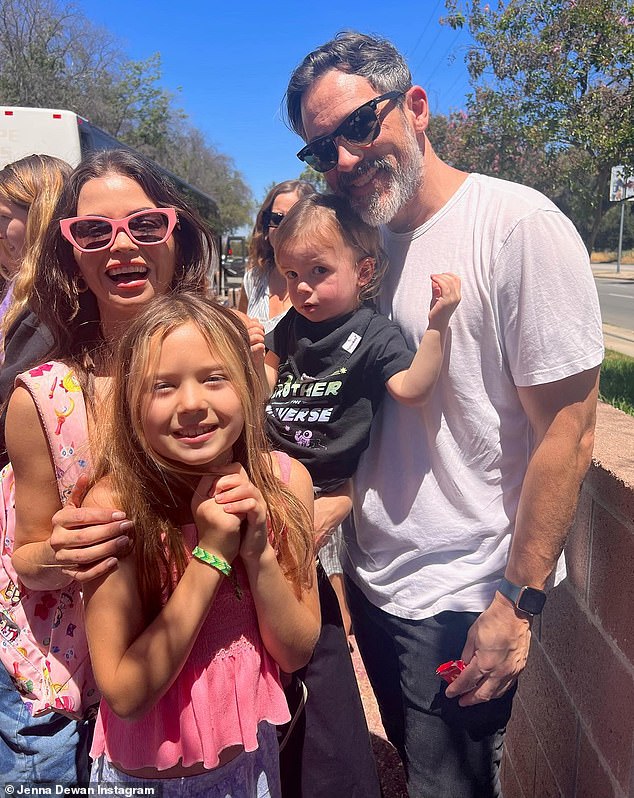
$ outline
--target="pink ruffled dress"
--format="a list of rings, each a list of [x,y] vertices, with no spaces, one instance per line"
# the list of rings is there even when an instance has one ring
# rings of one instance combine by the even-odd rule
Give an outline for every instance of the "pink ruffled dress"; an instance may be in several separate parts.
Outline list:
[[[244,566],[239,558],[233,562],[241,594],[238,599],[232,579],[224,579],[187,661],[172,687],[144,717],[136,721],[122,720],[113,713],[105,701],[101,702],[90,755],[95,758],[105,753],[108,760],[128,771],[151,767],[164,770],[179,764],[186,767],[202,762],[207,769],[218,767],[220,753],[229,746],[242,745],[248,753],[257,749],[257,726],[262,720],[277,725],[288,722],[290,716],[280,681],[278,666],[264,646],[260,636],[255,607]],[[196,529],[193,524],[183,527],[183,534],[190,552],[196,544]]]

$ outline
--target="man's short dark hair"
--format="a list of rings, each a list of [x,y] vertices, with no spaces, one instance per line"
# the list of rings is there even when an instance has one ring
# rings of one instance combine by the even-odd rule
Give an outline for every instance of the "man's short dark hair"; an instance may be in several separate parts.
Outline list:
[[[352,31],[342,31],[332,39],[308,54],[291,75],[286,94],[286,112],[289,125],[302,138],[306,138],[301,115],[301,104],[304,93],[321,75],[332,69],[366,78],[374,89],[380,94],[395,90],[405,92],[412,86],[411,73],[403,57],[388,40]]]

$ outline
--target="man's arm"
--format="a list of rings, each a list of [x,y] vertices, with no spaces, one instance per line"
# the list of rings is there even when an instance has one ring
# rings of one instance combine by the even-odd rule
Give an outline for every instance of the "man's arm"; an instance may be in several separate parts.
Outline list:
[[[518,395],[534,432],[535,444],[524,480],[505,575],[513,583],[543,589],[557,562],[573,520],[581,484],[591,462],[594,437],[599,371],[597,367],[553,383],[518,388]],[[489,608],[482,613],[470,629],[462,657],[469,665],[447,689],[447,697],[461,696],[460,704],[467,705],[483,702],[500,696],[510,687],[526,664],[530,642],[530,619],[497,591]]]
[[[347,517],[352,510],[351,481],[349,479],[338,488],[328,493],[322,493],[315,498],[314,509],[315,547],[318,552],[326,544],[336,529]]]
[[[511,581],[543,589],[565,544],[566,537],[574,519],[580,487],[590,465],[593,452],[599,373],[598,367],[551,384],[518,389],[518,394],[536,437],[536,444],[523,485],[509,558],[505,575]]]

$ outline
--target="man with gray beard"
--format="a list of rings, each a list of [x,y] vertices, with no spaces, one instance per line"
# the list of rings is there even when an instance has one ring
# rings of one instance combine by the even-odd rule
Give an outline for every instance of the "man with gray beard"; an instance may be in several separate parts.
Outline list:
[[[574,513],[580,484],[591,460],[599,367],[604,353],[598,302],[585,247],[570,221],[542,194],[521,185],[457,170],[438,158],[427,136],[429,109],[425,90],[414,84],[403,58],[388,41],[348,31],[311,52],[294,72],[287,90],[287,114],[293,128],[306,142],[297,157],[324,174],[331,189],[345,198],[366,222],[381,227],[390,264],[378,308],[397,322],[414,350],[425,330],[432,272],[451,271],[461,278],[463,299],[450,324],[443,372],[424,413],[386,398],[373,424],[371,439],[354,479],[354,522],[347,523],[344,565],[353,626],[387,732],[405,763],[410,795],[414,798],[463,798],[501,795],[499,773],[504,729],[509,718],[516,681],[527,660],[532,617],[544,609],[546,587],[564,576],[560,556]],[[439,664],[460,659],[467,665],[448,687],[435,672]]]

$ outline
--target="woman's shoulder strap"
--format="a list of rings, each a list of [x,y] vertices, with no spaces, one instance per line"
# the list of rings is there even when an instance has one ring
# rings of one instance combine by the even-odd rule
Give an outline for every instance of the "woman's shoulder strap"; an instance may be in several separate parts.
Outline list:
[[[89,467],[87,413],[82,389],[72,369],[66,364],[56,361],[50,361],[24,372],[16,377],[16,384],[20,383],[29,391],[36,406],[45,431],[54,465],[61,499],[64,503],[79,474]]]

